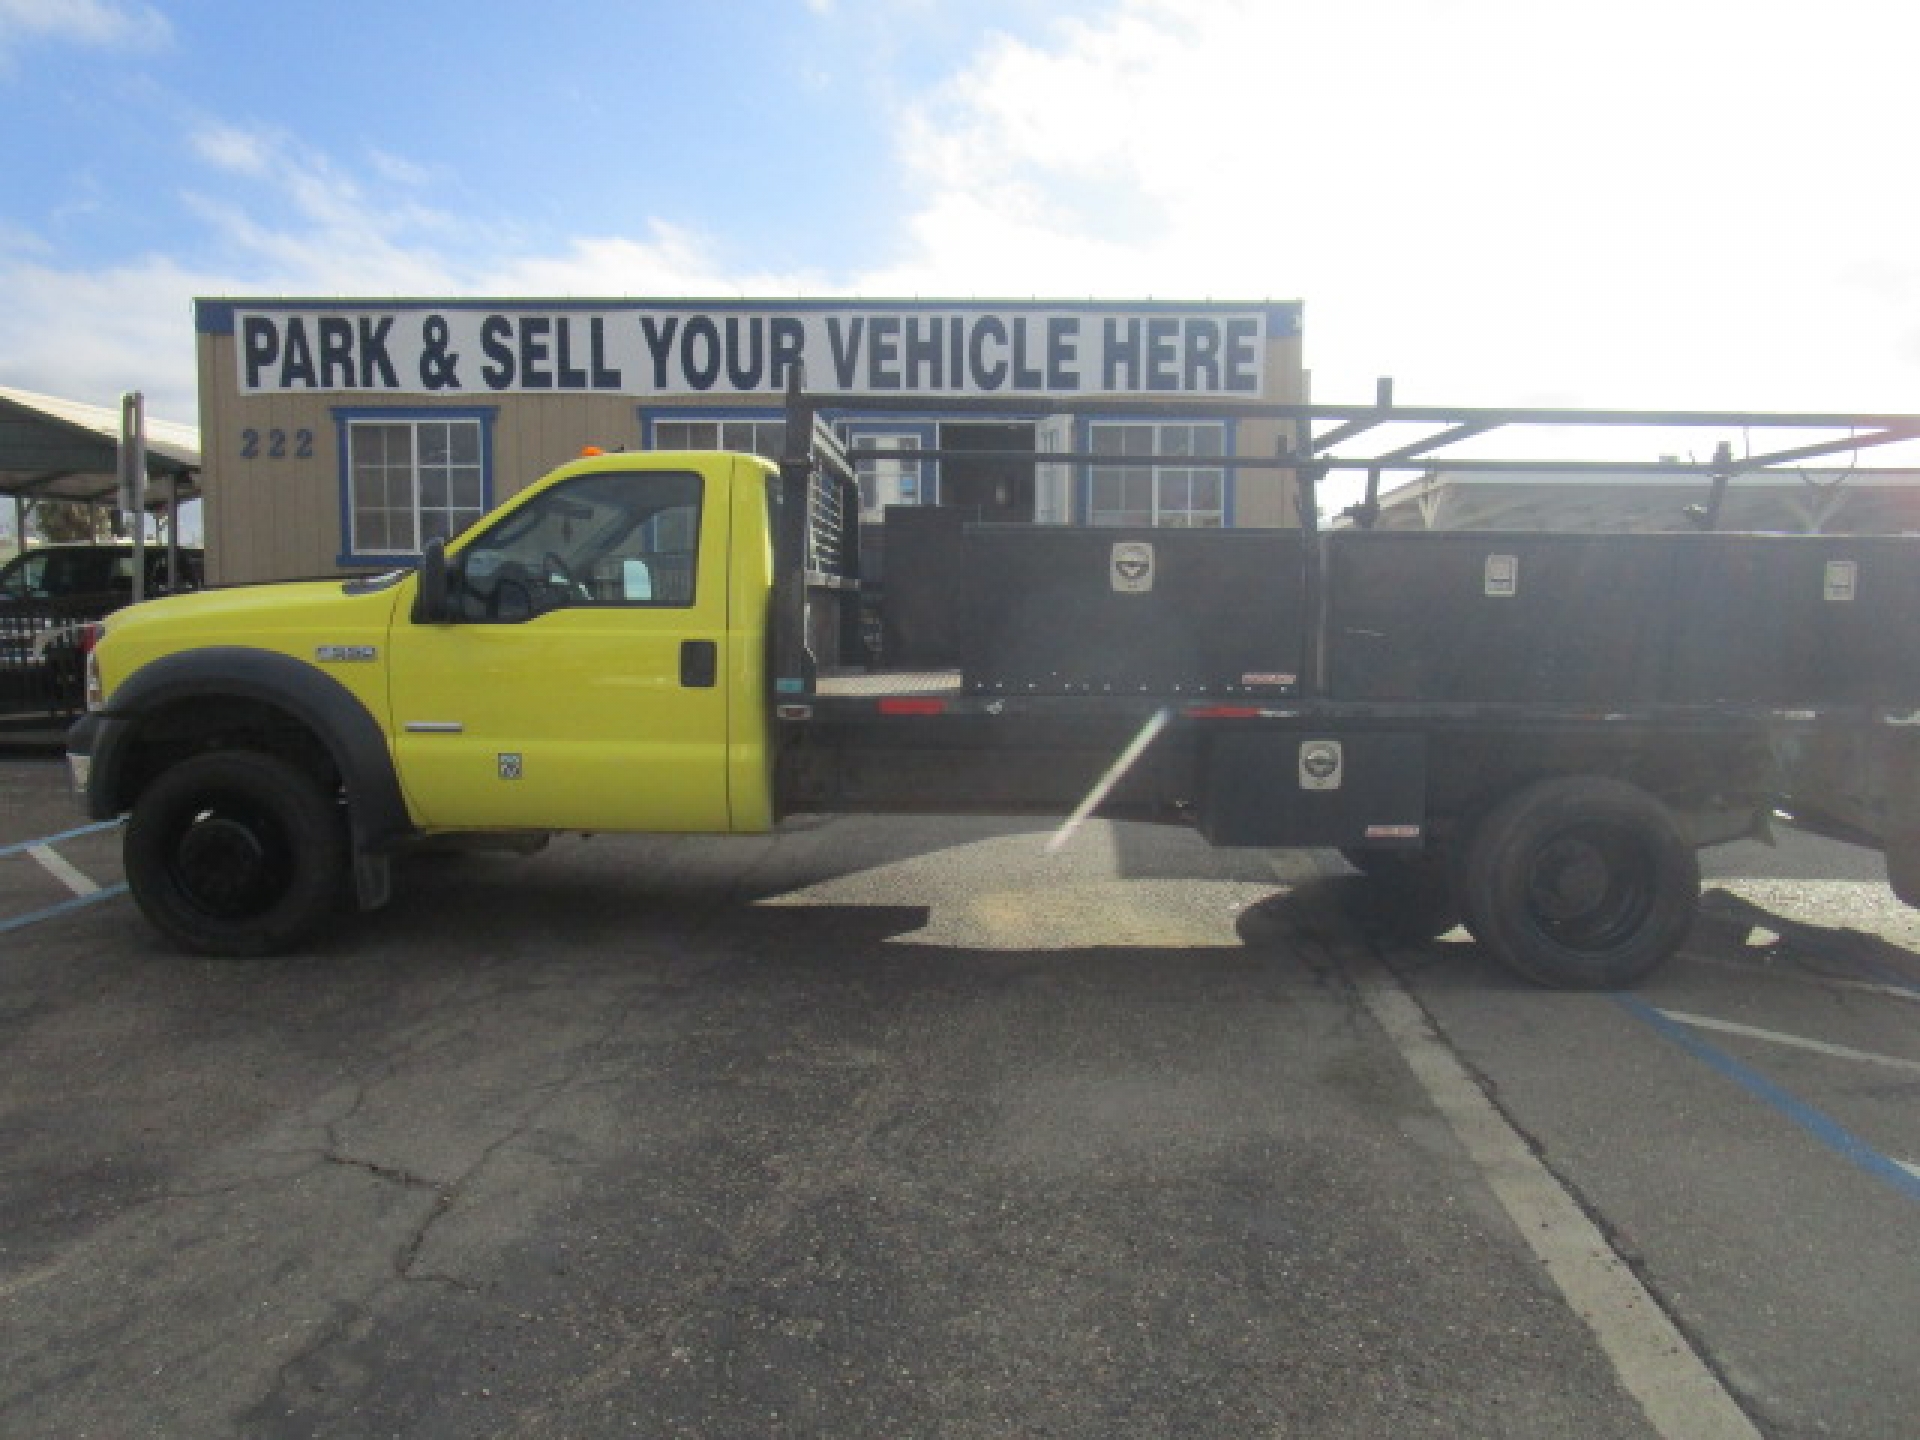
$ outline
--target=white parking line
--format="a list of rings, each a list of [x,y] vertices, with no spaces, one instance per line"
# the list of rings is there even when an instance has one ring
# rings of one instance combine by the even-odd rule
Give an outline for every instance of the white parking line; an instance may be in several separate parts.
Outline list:
[[[1422,1008],[1375,957],[1353,954],[1349,967],[1367,1008],[1398,1049],[1574,1312],[1586,1321],[1626,1389],[1639,1402],[1656,1432],[1667,1440],[1761,1440],[1755,1426],[1586,1214],[1491,1102],[1443,1042]]]
[[[25,847],[25,853],[37,862],[51,875],[62,882],[77,896],[87,896],[96,893],[101,887],[48,846],[44,844],[31,844]]]
[[[1693,1028],[1733,1035],[1848,1060],[1875,1064],[1920,1073],[1920,1061],[1885,1055],[1718,1019],[1665,1009],[1657,1012],[1672,1021]]]

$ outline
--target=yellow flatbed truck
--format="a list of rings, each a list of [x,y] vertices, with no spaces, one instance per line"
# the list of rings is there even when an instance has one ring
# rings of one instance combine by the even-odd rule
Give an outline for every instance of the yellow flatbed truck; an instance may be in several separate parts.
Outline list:
[[[535,839],[554,832],[760,833],[801,812],[1100,814],[1192,825],[1218,845],[1334,847],[1435,926],[1463,922],[1513,970],[1549,985],[1613,987],[1640,979],[1680,943],[1698,900],[1696,847],[1754,833],[1775,809],[1888,850],[1897,890],[1910,897],[1920,656],[1920,539],[1680,534],[1622,536],[1318,530],[1314,489],[1334,468],[1423,463],[1419,444],[1347,461],[1333,447],[1380,423],[1437,424],[1433,445],[1540,414],[1280,406],[1300,438],[1288,454],[1217,462],[1288,467],[1300,482],[1303,526],[1289,531],[1136,530],[953,523],[889,539],[884,588],[863,581],[857,466],[795,389],[782,464],[731,453],[641,452],[586,456],[561,466],[407,570],[371,578],[229,589],[157,600],[114,615],[89,658],[89,709],[69,738],[73,780],[91,816],[125,816],[126,877],[142,912],[172,942],[201,954],[260,954],[294,946],[352,901],[372,910],[389,897],[391,857],[426,839]],[[953,654],[875,653],[889,605],[947,613]],[[1714,416],[1685,422],[1842,426],[1855,445],[1920,436],[1916,418]],[[1741,471],[1721,454],[1714,467],[1674,466],[1722,490]],[[1559,412],[1561,424],[1618,412]]]

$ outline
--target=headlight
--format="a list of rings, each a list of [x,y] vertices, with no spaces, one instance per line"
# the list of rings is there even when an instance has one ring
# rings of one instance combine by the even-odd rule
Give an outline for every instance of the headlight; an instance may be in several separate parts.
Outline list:
[[[97,650],[91,648],[86,652],[85,665],[85,705],[90,712],[104,709],[105,693],[100,671]]]

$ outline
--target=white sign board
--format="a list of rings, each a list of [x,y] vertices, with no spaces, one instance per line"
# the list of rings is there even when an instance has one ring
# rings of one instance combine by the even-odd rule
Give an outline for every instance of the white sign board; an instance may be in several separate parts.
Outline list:
[[[234,308],[237,384],[242,395],[286,392],[460,395],[547,393],[698,396],[780,394],[798,364],[811,391],[830,394],[986,396],[1108,395],[1258,397],[1266,388],[1267,308],[1098,308],[861,306],[791,310],[650,305],[488,308],[483,305],[356,307],[349,302],[338,308]]]

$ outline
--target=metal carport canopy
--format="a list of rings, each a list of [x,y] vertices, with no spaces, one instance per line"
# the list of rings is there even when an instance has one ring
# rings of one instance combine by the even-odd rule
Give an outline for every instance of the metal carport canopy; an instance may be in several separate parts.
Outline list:
[[[0,386],[0,493],[28,502],[46,499],[111,504],[118,492],[118,446],[121,424],[120,408],[95,406]],[[197,428],[188,425],[149,419],[145,421],[149,509],[162,510],[172,501],[197,497],[201,462]]]

